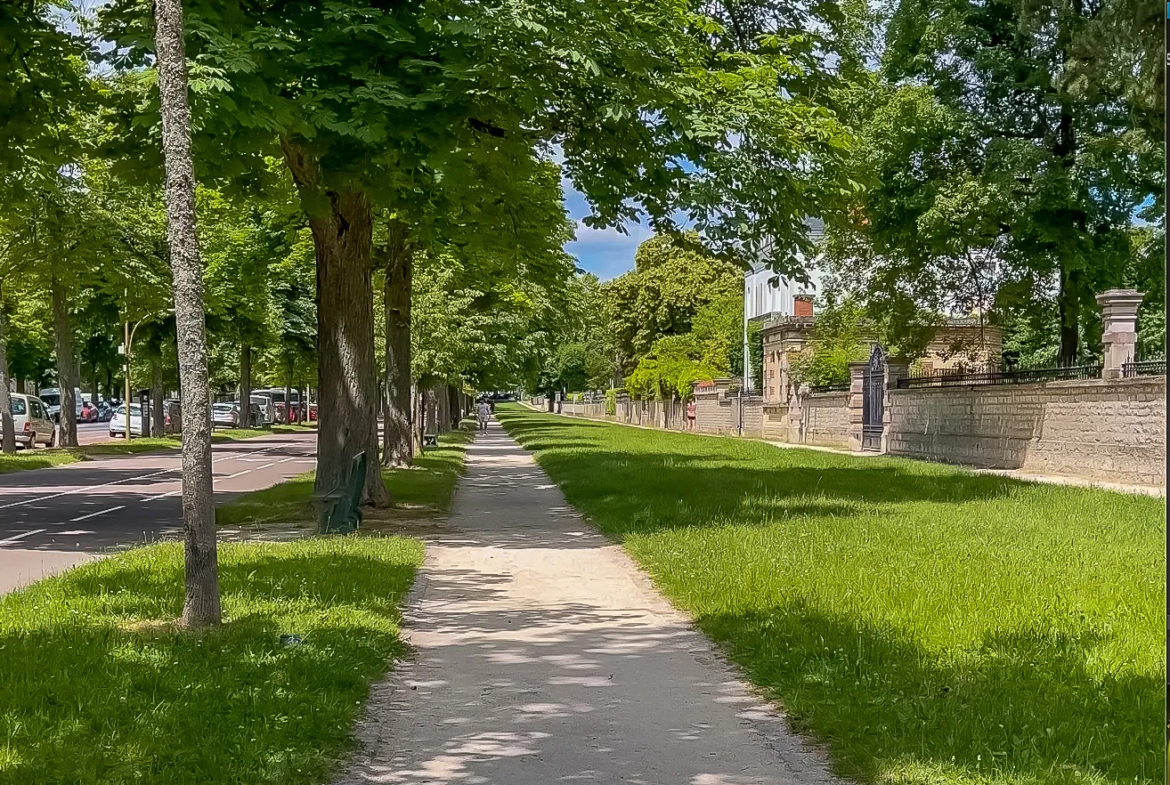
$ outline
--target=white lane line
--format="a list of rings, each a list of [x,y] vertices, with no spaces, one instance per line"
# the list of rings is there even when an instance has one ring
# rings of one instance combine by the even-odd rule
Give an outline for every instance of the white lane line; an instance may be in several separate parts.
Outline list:
[[[285,458],[276,462],[281,464],[296,460],[296,456]]]
[[[235,478],[249,473],[253,470],[249,469],[248,470],[244,470],[228,476],[224,477],[225,480]]]
[[[0,510],[7,509],[13,507],[32,504],[37,502],[49,500],[105,487],[133,482],[137,480],[143,480],[165,474],[181,471],[181,467],[174,467],[139,476],[126,478],[96,485],[79,486],[66,491],[31,499],[0,505]]]
[[[25,532],[21,534],[12,536],[2,540],[0,540],[0,546],[10,544],[18,541],[26,537],[44,532],[47,530],[42,528]]]
[[[255,470],[258,471],[268,468],[272,467],[272,466],[276,465],[276,462],[272,462],[256,468]]]
[[[180,492],[176,490],[167,492],[141,500],[144,503],[154,501],[173,496]]]
[[[96,517],[108,513],[120,510],[125,509],[125,505],[122,505],[113,507],[71,519],[69,522],[78,522]]]

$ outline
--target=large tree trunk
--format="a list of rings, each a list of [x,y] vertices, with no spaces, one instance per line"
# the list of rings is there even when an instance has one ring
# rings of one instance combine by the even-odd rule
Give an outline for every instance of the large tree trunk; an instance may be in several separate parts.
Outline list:
[[[374,358],[374,328],[371,272],[372,256],[372,210],[363,190],[337,190],[323,187],[317,162],[301,145],[283,138],[282,147],[286,161],[301,192],[317,201],[323,196],[329,207],[309,214],[309,224],[314,241],[317,270],[317,294],[319,395],[318,464],[314,491],[325,493],[342,484],[354,454],[364,451],[367,457],[366,499],[378,507],[390,504],[378,459],[377,408],[377,373]]]
[[[251,345],[245,341],[241,344],[240,367],[240,404],[243,422],[241,427],[247,428],[252,427],[250,401],[252,391],[251,378]]]
[[[11,411],[7,355],[7,343],[6,320],[3,308],[3,302],[2,281],[0,281],[0,449],[5,453],[14,453],[16,449],[14,420]]]
[[[405,224],[397,220],[391,220],[389,228],[390,233],[386,251],[384,296],[386,389],[382,463],[386,466],[401,467],[410,465],[413,457],[411,426],[411,304],[413,252],[408,243]]]
[[[212,469],[210,403],[208,381],[202,271],[196,226],[195,181],[190,144],[190,127],[183,36],[183,16],[181,0],[155,0],[156,28],[156,50],[166,182],[166,205],[169,249],[172,270],[182,408],[182,494],[185,566],[185,597],[181,624],[189,629],[217,625],[221,622]]]
[[[163,403],[164,398],[163,381],[163,372],[161,356],[151,355],[151,435],[156,436],[162,436],[165,432],[165,413]]]
[[[1072,366],[1077,363],[1080,353],[1079,315],[1080,307],[1080,271],[1062,269],[1058,299],[1058,307],[1060,323],[1060,338],[1059,365]]]
[[[60,404],[58,438],[58,446],[71,447],[78,447],[75,389],[78,385],[77,368],[73,352],[71,325],[68,309],[68,292],[63,284],[54,273],[51,283],[52,312],[58,383],[60,390]]]

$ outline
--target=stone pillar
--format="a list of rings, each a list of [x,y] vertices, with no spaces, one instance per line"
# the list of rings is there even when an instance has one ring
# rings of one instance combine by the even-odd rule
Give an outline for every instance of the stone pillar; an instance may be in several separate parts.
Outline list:
[[[898,379],[909,378],[909,369],[910,363],[904,359],[898,358],[888,358],[886,362],[883,399],[883,428],[881,440],[881,454],[888,454],[888,448],[892,427],[891,419],[892,403],[891,391],[896,390]]]
[[[1110,289],[1097,296],[1097,301],[1101,308],[1103,328],[1103,352],[1102,379],[1112,379],[1122,377],[1123,363],[1135,361],[1137,318],[1138,309],[1144,297],[1143,293],[1130,289]]]
[[[864,393],[865,379],[869,362],[854,362],[848,364],[850,375],[850,389],[848,421],[848,443],[851,450],[860,452],[862,448]]]
[[[808,385],[803,385],[797,390],[789,389],[787,415],[788,443],[805,444],[804,430],[804,401],[810,391]]]

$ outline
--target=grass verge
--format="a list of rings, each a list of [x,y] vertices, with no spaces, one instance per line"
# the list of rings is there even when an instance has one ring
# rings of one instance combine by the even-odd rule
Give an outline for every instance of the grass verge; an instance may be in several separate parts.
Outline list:
[[[177,434],[160,437],[136,437],[128,441],[124,439],[86,445],[74,448],[40,448],[33,450],[20,450],[12,454],[0,454],[0,474],[64,465],[96,458],[179,449],[182,438]],[[212,443],[222,443],[238,441],[279,433],[293,433],[308,432],[312,429],[291,426],[275,426],[271,429],[228,429],[212,431]]]
[[[415,459],[413,468],[406,469],[385,469],[382,473],[394,505],[389,509],[376,511],[372,517],[379,519],[440,517],[448,512],[456,483],[463,469],[465,449],[474,437],[474,431],[459,430],[440,435],[438,447],[429,448]],[[277,522],[288,523],[314,522],[316,513],[311,498],[315,476],[312,471],[269,488],[245,494],[216,508],[217,524],[222,525],[241,525]]]
[[[1164,783],[1165,637],[1165,521],[1163,500],[1089,489],[1033,484],[914,461],[845,456],[561,418],[512,406],[496,407],[499,419],[561,487],[570,502],[629,550],[662,589],[740,664],[751,680],[784,705],[796,727],[827,743],[837,773],[872,783],[995,785]]]
[[[399,604],[422,558],[422,544],[406,538],[325,538],[286,543],[221,543],[220,576],[225,624],[221,629],[197,634],[177,631],[174,623],[182,607],[183,568],[181,544],[151,546],[110,557],[3,597],[0,607],[0,783],[124,785],[147,782],[192,785],[239,783],[286,785],[324,782],[336,761],[351,745],[351,732],[372,681],[386,672],[390,658],[404,653],[398,636]],[[301,635],[302,645],[282,646],[281,634]]]

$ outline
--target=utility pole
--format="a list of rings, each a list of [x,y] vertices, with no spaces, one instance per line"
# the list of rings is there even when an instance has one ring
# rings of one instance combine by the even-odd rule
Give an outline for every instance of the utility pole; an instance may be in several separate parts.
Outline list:
[[[131,328],[129,320],[129,313],[125,322],[124,343],[125,368],[124,381],[125,392],[124,401],[125,415],[124,419],[125,427],[125,437],[128,443],[132,437],[131,414],[130,404],[131,394]],[[128,300],[128,289],[125,294]]]

